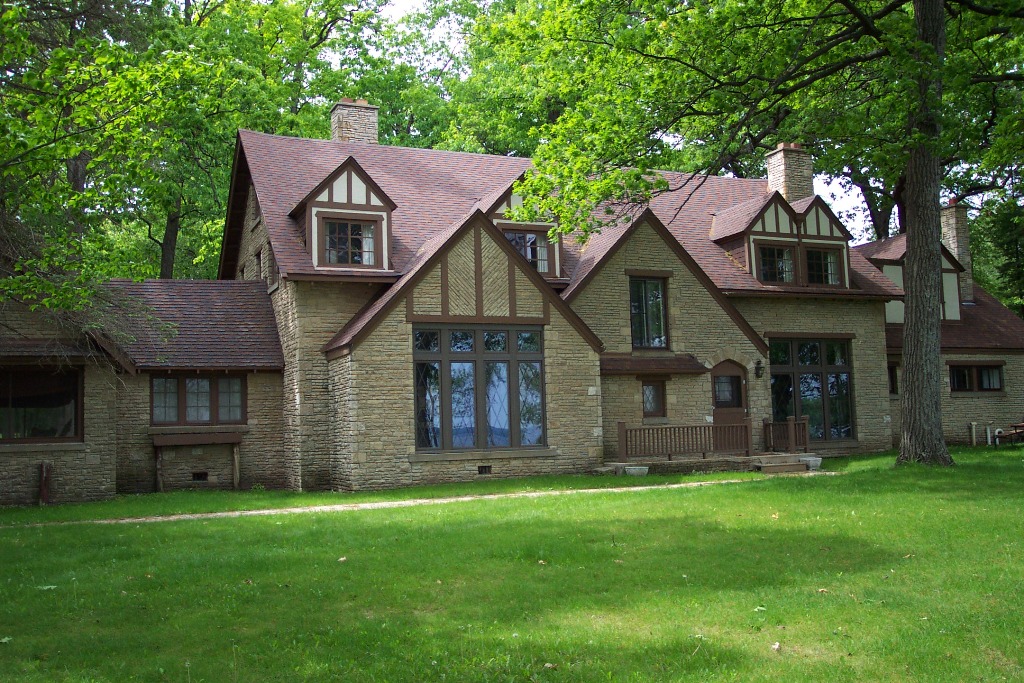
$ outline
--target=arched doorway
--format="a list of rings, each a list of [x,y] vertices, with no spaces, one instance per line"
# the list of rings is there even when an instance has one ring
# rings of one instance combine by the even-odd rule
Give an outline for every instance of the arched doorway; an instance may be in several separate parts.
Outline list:
[[[711,371],[713,411],[713,420],[715,425],[737,424],[742,423],[747,416],[747,375],[745,367],[734,361],[727,360],[719,363]]]

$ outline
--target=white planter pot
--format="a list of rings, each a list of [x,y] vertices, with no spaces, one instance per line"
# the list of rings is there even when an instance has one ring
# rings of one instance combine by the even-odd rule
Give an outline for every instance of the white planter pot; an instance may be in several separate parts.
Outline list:
[[[806,463],[809,470],[814,471],[819,469],[822,461],[822,457],[810,456],[799,457],[799,461]]]
[[[645,466],[625,466],[625,474],[629,476],[647,476],[650,467]]]

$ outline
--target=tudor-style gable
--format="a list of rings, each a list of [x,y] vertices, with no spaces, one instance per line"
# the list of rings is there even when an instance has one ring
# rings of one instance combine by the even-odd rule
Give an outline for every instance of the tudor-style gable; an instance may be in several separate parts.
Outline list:
[[[304,228],[305,244],[315,268],[330,271],[350,269],[389,270],[393,251],[391,247],[392,213],[397,206],[364,170],[353,157],[349,157],[311,191],[289,212],[289,216],[302,222]]]
[[[809,197],[791,204],[777,191],[760,200],[753,200],[736,205],[714,217],[710,234],[711,239],[730,254],[731,258],[760,282],[766,285],[846,289],[850,287],[851,271],[848,243],[852,236],[823,200],[817,196]]]

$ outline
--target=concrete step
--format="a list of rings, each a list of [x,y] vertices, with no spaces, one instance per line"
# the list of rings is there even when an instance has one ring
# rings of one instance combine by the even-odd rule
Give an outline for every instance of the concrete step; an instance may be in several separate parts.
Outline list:
[[[806,463],[798,462],[790,463],[756,463],[755,467],[765,474],[774,474],[794,472],[804,472],[808,471]]]

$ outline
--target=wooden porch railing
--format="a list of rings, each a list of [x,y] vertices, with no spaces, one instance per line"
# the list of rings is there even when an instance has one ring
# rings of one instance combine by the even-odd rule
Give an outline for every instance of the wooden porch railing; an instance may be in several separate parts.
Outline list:
[[[785,422],[772,422],[766,417],[763,422],[765,446],[767,451],[785,452],[808,451],[810,439],[809,434],[809,416],[803,416],[799,420],[790,415]]]
[[[618,457],[623,459],[647,457],[663,457],[670,459],[675,456],[698,456],[705,457],[709,454],[741,454],[749,456],[753,454],[753,440],[751,419],[747,418],[742,423],[729,425],[668,425],[627,427],[626,422],[618,422]]]

